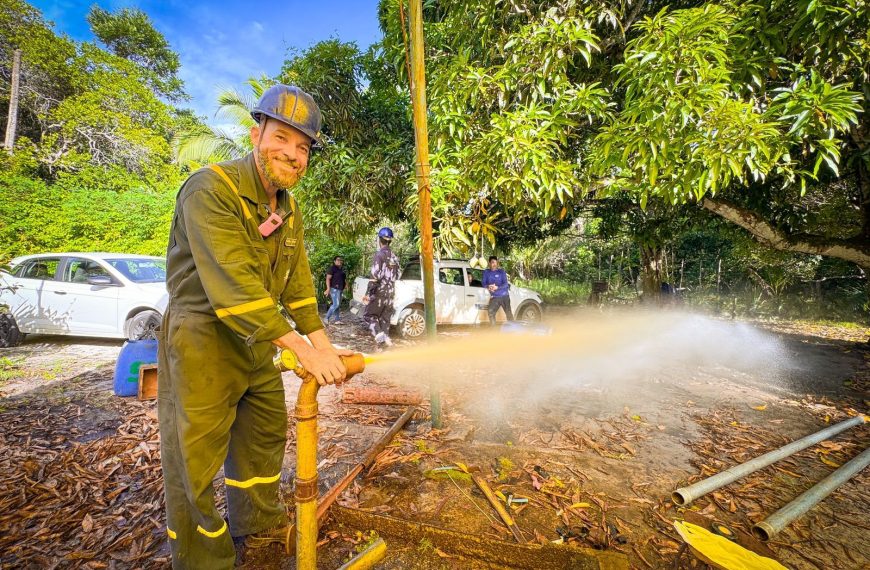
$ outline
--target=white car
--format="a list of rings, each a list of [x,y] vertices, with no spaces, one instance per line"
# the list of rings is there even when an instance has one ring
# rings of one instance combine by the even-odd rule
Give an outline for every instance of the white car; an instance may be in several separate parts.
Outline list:
[[[481,284],[482,270],[471,268],[466,260],[448,260],[435,261],[435,304],[436,320],[437,324],[470,325],[488,322],[487,307],[491,296]],[[422,273],[419,260],[414,260],[406,264],[395,286],[394,309],[390,324],[397,327],[401,335],[407,338],[417,338],[425,332]],[[521,321],[536,322],[541,320],[543,301],[537,292],[511,284],[510,289],[511,308],[516,318]],[[360,276],[354,282],[351,312],[362,314],[362,302],[370,279]],[[503,318],[501,310],[497,318]]]
[[[9,273],[0,273],[0,304],[8,305],[10,314],[21,334],[43,334],[135,339],[148,337],[159,324],[167,304],[165,259],[159,257],[110,253],[59,253],[22,256],[11,260]],[[16,339],[9,338],[6,344],[16,344]]]

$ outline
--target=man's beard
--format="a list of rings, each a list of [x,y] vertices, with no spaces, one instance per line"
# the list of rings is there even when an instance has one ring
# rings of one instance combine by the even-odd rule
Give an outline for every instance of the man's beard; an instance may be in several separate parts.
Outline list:
[[[259,161],[263,168],[265,177],[271,184],[277,188],[286,189],[292,188],[299,180],[306,170],[297,168],[296,173],[283,176],[280,175],[272,169],[271,162],[268,156],[263,151],[259,151]]]

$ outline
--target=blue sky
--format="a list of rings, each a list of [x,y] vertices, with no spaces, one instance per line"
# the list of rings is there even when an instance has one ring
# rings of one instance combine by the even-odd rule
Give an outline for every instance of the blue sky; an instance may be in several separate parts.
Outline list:
[[[46,19],[54,23],[56,32],[65,33],[77,40],[93,40],[85,18],[90,6],[96,3],[111,12],[126,7],[135,7],[147,13],[181,58],[180,76],[192,98],[187,105],[214,124],[215,94],[223,87],[243,88],[243,83],[248,77],[266,74],[273,77],[280,70],[288,48],[304,48],[321,40],[336,36],[343,41],[355,41],[362,49],[381,39],[377,19],[377,0],[300,1],[296,0],[248,2],[186,0],[97,0],[30,0],[31,4],[40,9]]]

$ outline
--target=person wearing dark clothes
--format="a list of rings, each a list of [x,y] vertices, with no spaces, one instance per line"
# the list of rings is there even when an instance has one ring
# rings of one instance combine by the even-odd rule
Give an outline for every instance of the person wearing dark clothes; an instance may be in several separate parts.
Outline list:
[[[488,308],[488,313],[490,324],[494,326],[499,308],[502,308],[508,321],[513,321],[514,319],[511,307],[509,292],[510,286],[505,271],[499,267],[498,257],[492,255],[489,259],[489,264],[488,269],[484,270],[482,280],[483,286],[489,290],[491,296]]]
[[[393,311],[393,299],[395,291],[395,282],[399,276],[399,264],[398,259],[389,247],[393,237],[391,228],[385,227],[378,232],[378,242],[380,249],[376,252],[371,269],[371,278],[363,301],[366,306],[364,314],[364,319],[375,339],[377,351],[393,345],[388,335],[390,323]]]
[[[336,322],[341,322],[340,315],[340,304],[343,292],[346,285],[346,275],[343,266],[343,260],[341,256],[336,256],[331,267],[327,270],[326,277],[326,291],[323,293],[331,299],[331,306],[328,310],[325,317],[328,325],[334,316]]]

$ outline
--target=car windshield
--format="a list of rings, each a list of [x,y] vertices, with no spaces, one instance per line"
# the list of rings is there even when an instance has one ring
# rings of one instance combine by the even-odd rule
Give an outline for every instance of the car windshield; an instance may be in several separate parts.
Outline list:
[[[164,282],[166,279],[166,263],[164,259],[141,258],[128,258],[126,259],[108,259],[105,261],[131,281],[138,283],[151,283]]]

